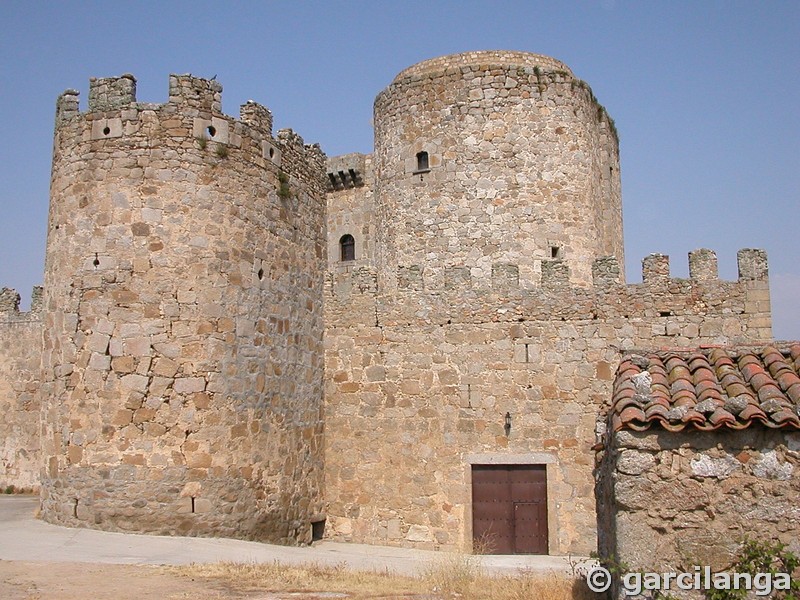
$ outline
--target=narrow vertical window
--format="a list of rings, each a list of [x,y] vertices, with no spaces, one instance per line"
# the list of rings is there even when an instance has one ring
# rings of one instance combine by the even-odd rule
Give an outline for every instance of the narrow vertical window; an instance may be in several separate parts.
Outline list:
[[[352,235],[346,234],[341,237],[339,242],[340,246],[340,254],[342,262],[355,260],[355,241]]]
[[[417,167],[416,170],[417,172],[422,171],[426,171],[430,169],[429,164],[429,157],[427,152],[423,151],[416,154]]]

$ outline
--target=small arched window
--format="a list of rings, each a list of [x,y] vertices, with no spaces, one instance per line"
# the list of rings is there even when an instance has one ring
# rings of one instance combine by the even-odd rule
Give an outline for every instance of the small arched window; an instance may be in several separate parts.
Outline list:
[[[417,172],[430,170],[429,161],[429,156],[427,152],[423,151],[416,154],[417,167],[416,170]]]
[[[355,260],[355,241],[352,235],[346,234],[339,239],[341,261],[343,262]]]

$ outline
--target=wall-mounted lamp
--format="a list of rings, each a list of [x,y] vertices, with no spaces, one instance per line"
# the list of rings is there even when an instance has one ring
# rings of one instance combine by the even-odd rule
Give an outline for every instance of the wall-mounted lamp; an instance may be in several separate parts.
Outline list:
[[[504,428],[506,437],[510,436],[511,424],[511,416],[510,412],[505,413],[504,422]]]

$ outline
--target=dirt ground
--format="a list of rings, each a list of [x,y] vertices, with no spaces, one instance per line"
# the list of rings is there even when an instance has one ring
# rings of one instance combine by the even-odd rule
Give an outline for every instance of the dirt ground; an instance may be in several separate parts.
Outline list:
[[[85,563],[57,563],[10,561],[0,560],[0,600],[189,600],[331,600],[352,598],[351,594],[336,592],[280,591],[276,592],[254,589],[245,581],[227,582],[176,573],[176,568],[158,566]],[[431,600],[429,594],[378,593],[369,595],[370,600]]]
[[[85,600],[89,598],[101,600],[145,600],[150,598],[159,600],[210,599],[251,599],[278,600],[282,595],[261,592],[254,594],[237,592],[220,583],[196,580],[170,573],[162,567],[104,564],[72,563],[48,563],[0,561],[0,598],[8,600]],[[316,596],[306,595],[310,599]]]
[[[7,600],[148,600],[282,600],[311,599],[372,600],[439,600],[454,598],[465,600],[514,600],[534,598],[538,600],[597,600],[584,583],[563,575],[522,573],[492,577],[476,569],[472,560],[444,561],[418,578],[386,572],[353,571],[343,564],[335,567],[313,565],[297,566],[256,563],[222,563],[185,565],[180,567],[86,563],[64,563],[0,561],[0,599]]]

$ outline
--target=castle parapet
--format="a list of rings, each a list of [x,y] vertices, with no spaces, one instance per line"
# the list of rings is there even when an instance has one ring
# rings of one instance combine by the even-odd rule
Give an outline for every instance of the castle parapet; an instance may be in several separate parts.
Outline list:
[[[99,78],[90,78],[88,105],[89,111],[96,112],[119,110],[136,102],[136,78],[130,74],[125,74],[119,77]]]
[[[666,282],[670,276],[670,261],[668,255],[654,253],[649,255],[642,260],[642,279],[645,284]]]
[[[541,281],[542,288],[562,288],[570,286],[569,275],[569,266],[562,260],[553,260],[549,261],[543,261],[541,265],[542,274]]]
[[[718,263],[716,254],[712,250],[706,249],[699,249],[689,253],[689,269],[690,279],[701,281],[709,281],[718,279]]]
[[[335,289],[349,290],[351,295],[335,294],[327,306],[329,322],[336,325],[358,323],[377,309],[381,323],[429,323],[448,324],[474,319],[480,322],[562,321],[615,323],[614,327],[625,327],[639,342],[671,347],[704,344],[740,343],[749,340],[771,339],[770,298],[766,273],[766,254],[760,250],[740,251],[740,276],[738,280],[724,280],[717,277],[716,254],[703,248],[690,253],[692,277],[669,277],[669,256],[658,254],[644,258],[645,275],[643,283],[625,283],[617,259],[612,256],[596,258],[592,264],[593,286],[575,285],[569,278],[569,266],[564,260],[542,260],[539,285],[518,280],[523,276],[516,263],[493,263],[490,282],[482,281],[466,266],[445,266],[441,270],[425,269],[420,265],[402,265],[398,267],[398,285],[396,289],[378,288],[374,291],[357,283],[357,276],[349,271],[330,271],[331,283]]]
[[[742,249],[737,252],[738,276],[738,281],[751,281],[764,280],[768,278],[768,263],[766,251],[759,249]],[[696,282],[713,282],[719,280],[717,254],[709,249],[699,249],[689,253],[689,279]],[[666,283],[670,281],[670,260],[668,255],[658,254],[650,254],[642,260],[642,277],[643,283],[657,285]]]
[[[19,312],[20,296],[14,289],[3,287],[5,288],[0,289],[0,312],[6,313],[10,312],[14,313]]]
[[[608,256],[595,259],[592,266],[593,281],[595,285],[601,287],[623,283],[621,281],[621,271],[619,262],[615,256]]]
[[[43,300],[43,287],[34,285],[31,296],[31,304],[28,313],[20,313],[20,304],[21,296],[15,289],[4,287],[0,289],[0,314],[4,314],[12,317],[12,320],[16,320],[16,317],[21,315],[25,316],[38,315],[41,311]]]
[[[165,103],[138,103],[136,96],[136,78],[128,73],[119,77],[90,78],[88,110],[80,111],[78,90],[68,89],[58,97],[56,112],[56,152],[74,152],[73,147],[86,142],[124,140],[128,152],[149,151],[149,137],[162,135],[181,152],[199,155],[213,164],[231,163],[241,159],[274,173],[281,169],[288,176],[313,183],[315,190],[326,189],[325,156],[317,144],[305,144],[302,138],[290,129],[281,130],[273,137],[273,116],[268,108],[251,100],[240,106],[239,119],[221,113],[222,85],[214,79],[205,79],[186,74],[169,76],[169,100]],[[283,192],[288,198],[295,183],[285,182],[290,186]],[[95,151],[99,147],[91,146],[77,152]],[[151,127],[157,121],[160,127]]]
[[[739,250],[737,254],[738,272],[739,281],[768,279],[768,264],[767,255],[765,251],[761,249],[752,249],[748,248]]]
[[[245,104],[241,105],[240,110],[240,120],[259,132],[265,137],[272,137],[273,116],[270,110],[264,106],[249,99]]]
[[[571,293],[592,293],[593,287],[603,293],[616,286],[628,288],[631,293],[642,293],[644,288],[651,288],[654,293],[663,294],[665,290],[673,294],[700,285],[710,290],[716,285],[734,286],[744,282],[766,280],[768,275],[767,257],[765,251],[758,249],[743,249],[738,252],[739,273],[738,281],[726,281],[719,278],[717,254],[710,249],[699,249],[688,253],[690,278],[670,277],[670,256],[662,254],[650,254],[642,260],[642,283],[625,283],[618,259],[614,255],[595,258],[592,264],[592,286],[575,286],[570,279],[570,268],[566,261],[558,259],[541,261],[541,277],[538,285],[523,284],[518,263],[492,263],[490,286],[475,277],[468,266],[448,266],[429,274],[422,265],[398,265],[398,285],[400,289],[427,290],[434,292],[441,289],[509,290],[518,289],[529,295],[534,294],[537,287],[543,290]],[[337,273],[337,277],[348,278],[349,271]]]
[[[221,113],[221,103],[222,85],[214,79],[207,79],[195,77],[190,74],[178,75],[172,74],[169,79],[169,103],[181,105],[184,111],[187,107],[207,112]]]

